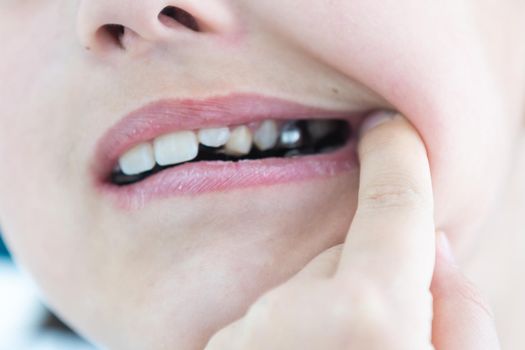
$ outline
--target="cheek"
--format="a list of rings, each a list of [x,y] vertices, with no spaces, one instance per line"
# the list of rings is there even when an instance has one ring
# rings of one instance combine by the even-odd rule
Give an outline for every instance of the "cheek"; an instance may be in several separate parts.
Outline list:
[[[69,22],[74,23],[74,19],[68,13],[68,7],[56,1],[52,2],[36,2],[23,1],[6,9],[0,3],[0,41],[2,45],[2,54],[0,58],[0,71],[4,84],[0,84],[0,91],[4,102],[0,108],[4,116],[12,115],[12,119],[16,121],[16,113],[20,106],[27,105],[29,101],[38,104],[39,96],[50,89],[39,89],[38,83],[53,71],[53,64],[63,53],[64,42],[72,40],[71,34],[64,31]],[[23,105],[16,102],[27,102]],[[59,26],[57,23],[64,24]]]
[[[56,105],[60,105],[61,93],[65,92],[59,86],[64,77],[63,49],[59,49],[66,39],[54,24],[62,18],[62,11],[57,11],[57,5],[35,3],[31,9],[24,9],[25,1],[20,5],[14,5],[13,9],[0,19],[0,41],[3,47],[0,59],[0,72],[3,82],[0,86],[0,95],[2,99],[0,106],[0,155],[5,164],[6,169],[0,176],[11,181],[2,181],[4,189],[14,188],[13,182],[31,173],[34,181],[25,183],[20,189],[39,181],[34,171],[48,169],[53,166],[45,156],[50,153],[44,151],[60,149],[59,142],[66,134],[61,132],[61,122],[60,118],[63,113]],[[31,19],[25,21],[22,17],[24,13],[31,13]],[[50,172],[38,172],[38,176],[42,176]],[[5,187],[5,182],[9,182]]]
[[[394,108],[402,112],[416,127],[427,145],[432,171],[436,200],[436,224],[451,234],[456,241],[465,239],[478,225],[499,189],[508,166],[510,149],[515,138],[515,123],[509,115],[505,98],[496,82],[498,73],[488,62],[485,48],[470,10],[453,1],[443,3],[383,1],[366,1],[338,2],[334,7],[312,2],[310,6],[300,6],[305,9],[304,15],[290,16],[286,21],[278,17],[272,24],[291,40],[299,43],[313,55],[336,67],[345,75],[363,84],[382,97]],[[319,18],[331,18],[327,25],[313,26]],[[268,8],[261,11],[272,11]]]
[[[0,175],[0,220],[10,247],[21,262],[35,270],[40,278],[50,281],[63,281],[65,275],[82,277],[82,272],[74,269],[76,262],[82,260],[80,247],[71,237],[81,221],[76,221],[69,215],[72,207],[79,203],[78,198],[68,198],[66,194],[71,178],[66,170],[70,164],[64,164],[72,147],[65,148],[65,144],[72,145],[75,137],[71,132],[74,122],[67,112],[64,84],[66,80],[67,64],[63,58],[71,56],[64,52],[65,42],[72,40],[74,33],[63,33],[58,28],[68,28],[67,24],[58,27],[56,23],[75,19],[65,15],[68,5],[57,1],[47,2],[22,1],[5,12],[0,0],[0,41],[2,45],[2,54],[0,58],[0,74],[2,81],[0,85],[0,157],[2,164]],[[64,286],[62,282],[55,282],[62,290],[63,295],[74,285]],[[72,263],[56,265],[56,261],[67,261]],[[30,14],[30,19],[23,18],[23,14]],[[52,187],[48,184],[61,184]],[[48,258],[52,251],[53,259]]]

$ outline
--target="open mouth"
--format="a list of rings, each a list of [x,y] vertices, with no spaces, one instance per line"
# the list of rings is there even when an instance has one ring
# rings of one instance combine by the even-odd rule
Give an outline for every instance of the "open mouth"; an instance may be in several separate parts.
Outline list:
[[[179,166],[186,163],[209,162],[213,161],[232,162],[247,160],[257,160],[269,158],[286,158],[329,153],[337,150],[346,145],[353,135],[351,126],[346,120],[326,119],[311,119],[309,120],[291,120],[287,121],[269,120],[231,127],[207,128],[197,130],[179,131],[158,136],[154,139],[136,145],[119,157],[118,163],[114,166],[108,182],[118,186],[123,186],[135,184],[166,169]]]
[[[199,100],[192,99],[164,100],[151,103],[127,115],[104,134],[97,144],[91,167],[95,188],[117,199],[118,205],[126,209],[142,207],[146,202],[153,198],[177,195],[195,195],[207,192],[227,191],[237,188],[272,185],[333,176],[339,173],[358,169],[355,132],[369,111],[350,111],[330,110],[308,106],[281,99],[253,94],[233,94]]]

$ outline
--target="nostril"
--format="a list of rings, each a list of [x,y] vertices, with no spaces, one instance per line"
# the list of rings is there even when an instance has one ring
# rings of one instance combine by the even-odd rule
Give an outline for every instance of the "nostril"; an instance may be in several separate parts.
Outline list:
[[[171,21],[175,21],[189,29],[196,32],[200,31],[200,27],[197,21],[194,16],[187,12],[179,8],[171,6],[167,6],[161,11],[159,15],[159,20],[166,24],[166,20]]]
[[[121,24],[111,23],[105,24],[99,27],[94,34],[94,41],[86,45],[86,49],[92,49],[94,45],[100,49],[105,49],[116,48],[124,50],[130,48],[130,45],[135,41],[130,39],[142,37],[148,41],[153,41],[161,38],[162,31],[159,31],[158,22],[152,21],[143,21],[133,22],[129,21],[127,23]],[[180,8],[172,6],[166,6],[158,15],[158,20],[164,25],[168,27],[181,29],[181,25],[185,28],[198,33],[202,30],[202,26],[192,14]],[[137,25],[138,22],[141,22],[142,25]]]
[[[123,44],[122,39],[125,33],[125,27],[121,25],[115,24],[108,24],[103,26],[98,30],[97,35],[101,43],[115,45],[120,48],[125,49]]]

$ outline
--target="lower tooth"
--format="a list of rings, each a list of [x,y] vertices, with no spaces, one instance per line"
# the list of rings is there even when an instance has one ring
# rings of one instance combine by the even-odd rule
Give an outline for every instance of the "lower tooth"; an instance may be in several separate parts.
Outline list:
[[[319,152],[319,154],[322,154],[331,153],[338,149],[339,147],[334,146],[330,146],[328,147],[322,148]]]
[[[293,150],[286,152],[284,155],[284,157],[295,157],[300,156],[303,154],[298,150]]]

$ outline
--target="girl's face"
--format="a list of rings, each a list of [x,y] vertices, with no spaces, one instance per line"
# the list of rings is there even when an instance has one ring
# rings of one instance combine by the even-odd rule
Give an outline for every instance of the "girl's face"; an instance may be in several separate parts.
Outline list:
[[[450,234],[458,250],[468,249],[475,229],[486,215],[505,178],[522,121],[525,3],[518,0],[411,1],[370,0],[338,1],[153,0],[145,1],[117,0],[0,0],[1,83],[0,127],[0,221],[11,249],[21,264],[34,275],[50,305],[82,333],[100,344],[119,349],[201,349],[213,332],[241,315],[256,297],[300,269],[312,257],[343,240],[355,207],[358,170],[351,147],[320,155],[234,163],[191,163],[168,169],[133,184],[119,187],[108,180],[113,167],[128,148],[173,131],[244,125],[254,130],[262,119],[316,119],[337,116],[355,126],[367,111],[384,108],[400,110],[416,127],[427,145],[435,189],[437,226]],[[151,160],[151,148],[144,146],[141,161],[133,164],[145,167]],[[170,139],[192,152],[191,134],[184,133],[189,140]]]

